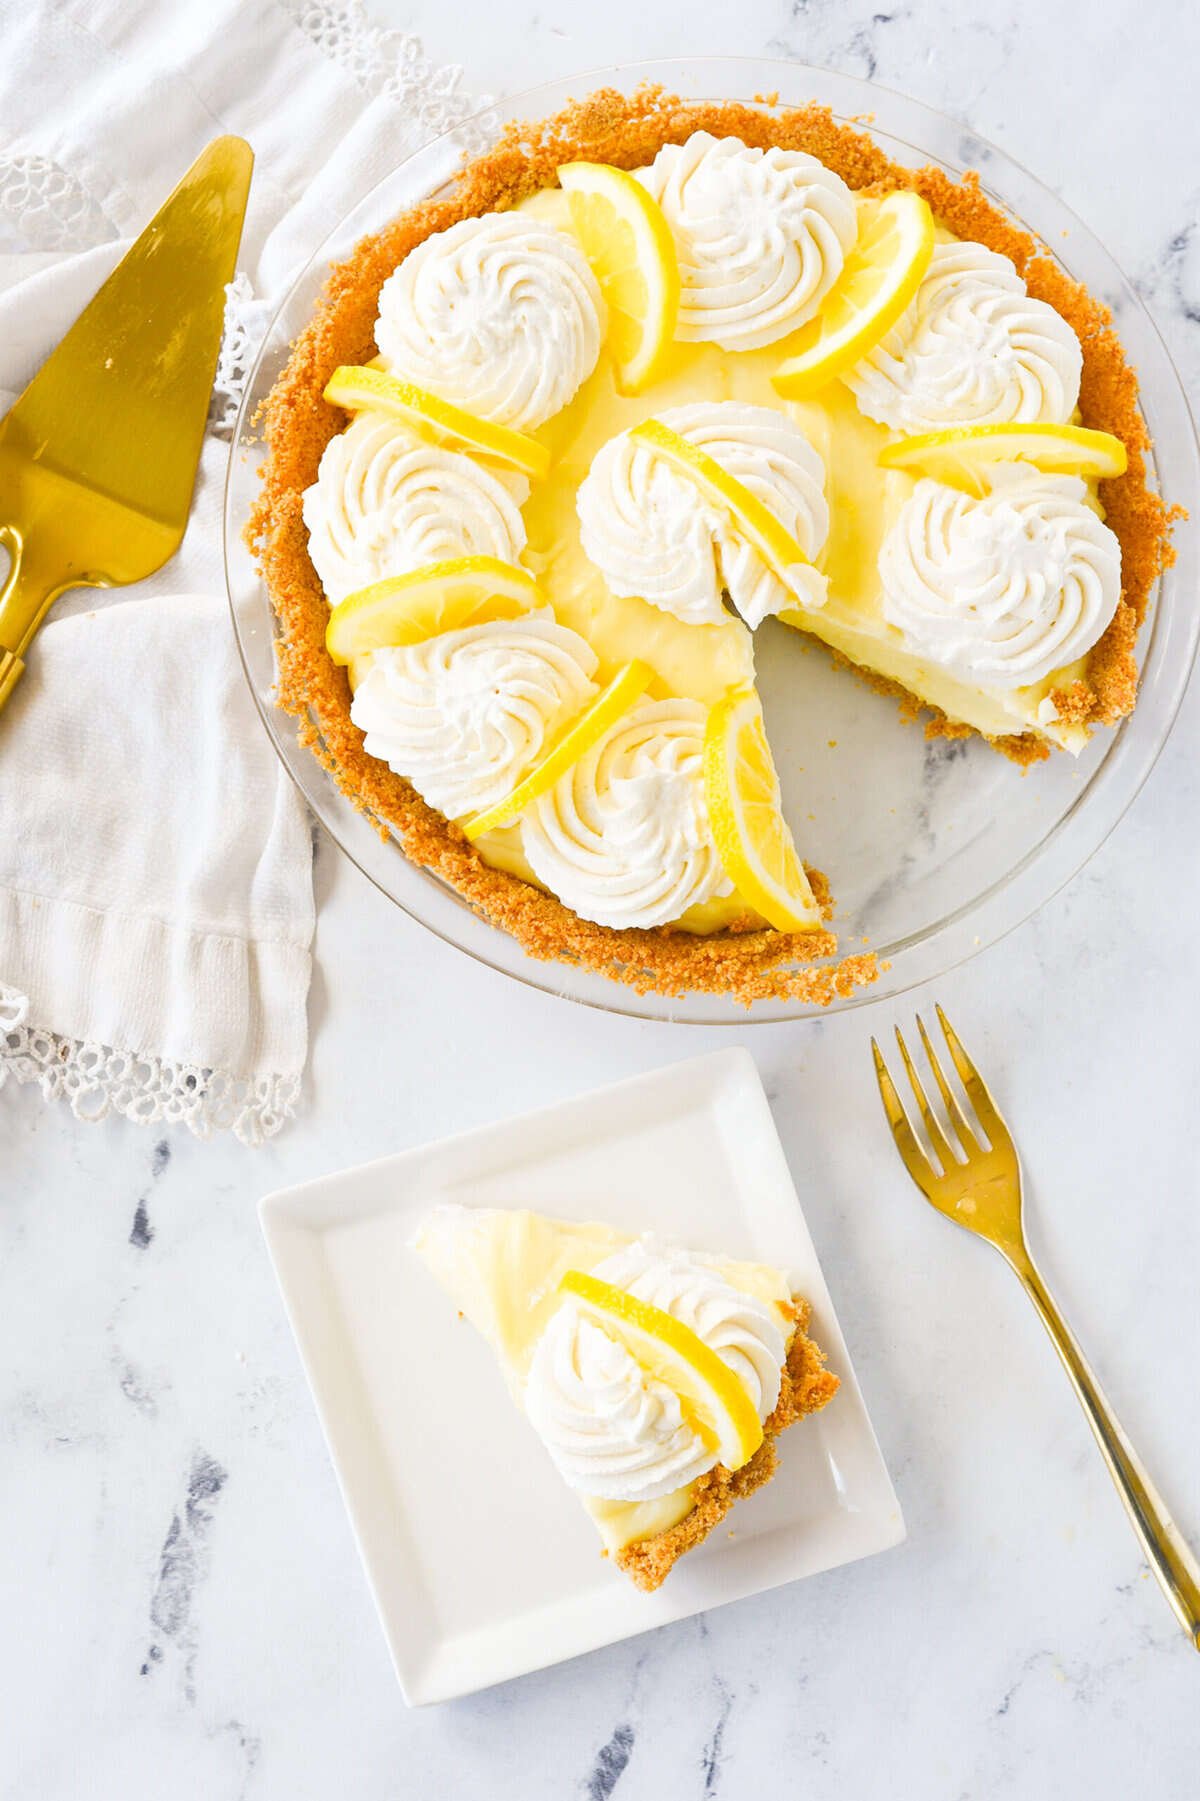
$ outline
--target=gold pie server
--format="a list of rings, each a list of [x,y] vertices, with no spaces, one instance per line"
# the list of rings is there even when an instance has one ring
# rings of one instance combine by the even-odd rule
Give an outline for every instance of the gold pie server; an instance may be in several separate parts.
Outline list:
[[[1071,1381],[1149,1565],[1195,1649],[1200,1650],[1200,1562],[1187,1545],[1143,1463],[1124,1432],[1031,1257],[1024,1234],[1020,1162],[1014,1141],[991,1095],[940,1006],[935,1007],[949,1053],[980,1130],[974,1130],[918,1015],[917,1023],[925,1054],[943,1103],[949,1133],[934,1112],[899,1028],[895,1035],[932,1157],[917,1135],[875,1040],[871,1039],[880,1094],[896,1146],[908,1172],[928,1201],[940,1212],[993,1245],[1017,1275],[1043,1323]]]
[[[245,140],[226,135],[208,145],[0,423],[0,540],[10,551],[11,565],[0,595],[0,709],[16,687],[31,639],[56,597],[74,586],[121,586],[142,579],[161,567],[179,546],[187,521],[223,328],[226,284],[234,274],[254,156]]]

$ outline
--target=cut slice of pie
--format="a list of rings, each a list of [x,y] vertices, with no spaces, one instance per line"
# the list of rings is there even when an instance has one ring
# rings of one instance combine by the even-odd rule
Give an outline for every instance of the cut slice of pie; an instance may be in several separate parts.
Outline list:
[[[606,1552],[643,1591],[658,1588],[680,1555],[699,1544],[739,1500],[770,1480],[778,1468],[775,1440],[785,1428],[827,1404],[839,1385],[806,1330],[809,1310],[777,1268],[692,1251],[597,1223],[579,1224],[530,1212],[440,1205],[423,1222],[414,1247],[456,1306],[493,1347],[513,1396],[598,1528]]]

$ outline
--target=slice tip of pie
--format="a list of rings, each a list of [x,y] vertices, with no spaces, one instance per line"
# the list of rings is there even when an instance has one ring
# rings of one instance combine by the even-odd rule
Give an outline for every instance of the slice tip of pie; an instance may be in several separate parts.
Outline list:
[[[480,1331],[496,1355],[514,1400],[538,1433],[557,1468],[593,1520],[606,1553],[645,1592],[659,1587],[679,1557],[702,1542],[740,1500],[773,1478],[778,1468],[776,1441],[782,1430],[826,1405],[839,1385],[807,1331],[809,1310],[777,1267],[705,1254],[596,1222],[576,1223],[524,1210],[477,1209],[444,1203],[430,1211],[414,1240],[415,1249],[465,1318]]]

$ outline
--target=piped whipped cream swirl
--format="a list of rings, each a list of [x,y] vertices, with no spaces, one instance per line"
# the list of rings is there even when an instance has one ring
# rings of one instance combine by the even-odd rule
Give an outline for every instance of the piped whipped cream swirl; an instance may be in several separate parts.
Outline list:
[[[597,656],[579,635],[557,624],[548,607],[513,620],[487,623],[447,632],[410,646],[378,651],[354,694],[350,718],[365,734],[365,750],[408,779],[430,805],[452,819],[469,816],[504,799],[556,736],[593,696]]]
[[[537,879],[583,919],[614,927],[652,927],[677,920],[691,906],[732,891],[713,840],[704,793],[702,758],[707,709],[695,700],[644,701],[632,708],[523,815],[521,848]]]
[[[713,1467],[717,1456],[685,1418],[675,1392],[656,1379],[648,1378],[637,1361],[569,1296],[551,1318],[534,1351],[525,1392],[525,1408],[567,1483],[584,1493],[626,1502],[649,1501],[680,1489]],[[786,1345],[776,1317],[764,1302],[735,1288],[701,1257],[640,1240],[605,1260],[594,1274],[670,1314],[695,1331],[745,1385],[763,1421],[777,1404]]]
[[[1007,690],[1032,685],[1086,653],[1110,623],[1122,592],[1120,542],[1088,503],[1086,484],[1077,477],[1047,475],[1022,465],[997,468],[990,491],[979,499],[929,479],[921,480],[882,545],[879,560],[884,616],[901,630],[910,649],[972,684]]]
[[[383,578],[461,555],[486,554],[515,564],[527,539],[520,508],[529,495],[529,482],[516,471],[491,472],[466,455],[429,444],[392,422],[364,412],[324,449],[316,483],[303,494],[303,518],[309,534],[309,554],[331,604],[336,604],[350,593]]]
[[[709,501],[696,484],[625,432],[602,446],[576,496],[583,548],[616,595],[640,597],[687,623],[720,623],[728,617],[721,595],[725,592],[752,629],[767,616],[797,605],[819,607],[825,599],[825,578],[809,565],[797,564],[785,584],[741,534],[731,513]],[[797,423],[773,409],[733,400],[697,403],[662,411],[661,421],[698,446],[757,497],[794,536],[806,556],[813,558],[824,544],[829,526],[824,463]]]
[[[971,240],[936,244],[928,272],[908,309],[875,350],[843,377],[864,415],[910,436],[959,425],[995,423],[1068,422],[1078,401],[1083,356],[1075,332],[1051,305],[1031,297],[1011,260]]]
[[[774,343],[813,316],[839,273],[858,230],[852,194],[842,179],[809,154],[795,151],[750,148],[735,137],[718,138],[699,130],[682,145],[665,145],[638,178],[662,208],[673,235],[680,268],[681,294],[676,337],[684,341],[711,341],[738,352]]]
[[[522,430],[534,429],[566,405],[596,365],[603,333],[603,302],[593,273],[573,239],[541,220],[517,213],[491,213],[463,220],[417,245],[382,286],[375,336],[379,350],[395,372],[479,417]]]

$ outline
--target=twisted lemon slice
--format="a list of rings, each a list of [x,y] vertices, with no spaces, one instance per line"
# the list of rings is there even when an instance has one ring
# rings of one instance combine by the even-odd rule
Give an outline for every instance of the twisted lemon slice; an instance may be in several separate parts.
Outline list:
[[[494,619],[514,618],[547,602],[533,577],[520,567],[484,554],[446,560],[394,577],[390,577],[348,595],[330,613],[325,645],[333,662],[345,665],[376,650],[415,643],[449,630]]]
[[[884,447],[877,460],[883,467],[912,470],[980,497],[987,489],[989,471],[998,464],[1023,461],[1046,473],[1076,475],[1088,479],[1109,479],[1125,473],[1128,461],[1125,445],[1111,433],[1069,424],[1030,423],[1026,424],[980,424],[906,438]]]
[[[680,275],[672,236],[663,213],[642,184],[625,171],[602,164],[576,161],[559,167],[559,181],[568,198],[572,225],[602,290],[608,309],[608,340],[614,354],[619,388],[626,394],[636,394],[654,378],[673,339],[680,297]]]
[[[765,733],[760,703],[753,689],[739,689],[731,692],[711,710],[705,734],[704,753],[705,793],[713,835],[726,872],[743,898],[777,930],[804,931],[820,928],[821,915],[781,809],[779,784]]]
[[[581,714],[550,751],[503,801],[466,822],[463,828],[468,839],[473,841],[485,833],[510,823],[535,800],[543,794],[595,744],[646,689],[655,674],[645,662],[635,660],[626,664]]]
[[[649,1377],[661,1382],[677,1395],[690,1419],[730,1472],[747,1463],[763,1441],[763,1428],[748,1391],[718,1354],[698,1334],[673,1315],[593,1275],[571,1269],[560,1279],[560,1292],[574,1296],[610,1335],[626,1348]]]
[[[928,205],[920,196],[904,190],[860,205],[858,238],[818,316],[800,335],[801,350],[779,365],[771,380],[779,393],[790,399],[805,399],[871,351],[899,319],[916,294],[932,257],[935,240],[933,216]]]
[[[650,448],[699,488],[703,495],[731,516],[735,530],[755,549],[771,569],[791,590],[796,588],[793,569],[812,566],[796,538],[757,496],[705,451],[657,419],[651,417],[631,429],[630,438]],[[813,599],[805,594],[805,605],[813,606]]]
[[[522,432],[479,418],[402,378],[369,366],[338,366],[324,389],[324,398],[350,412],[372,410],[399,420],[427,441],[448,441],[510,464],[536,480],[546,477],[551,462],[546,447]]]

